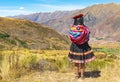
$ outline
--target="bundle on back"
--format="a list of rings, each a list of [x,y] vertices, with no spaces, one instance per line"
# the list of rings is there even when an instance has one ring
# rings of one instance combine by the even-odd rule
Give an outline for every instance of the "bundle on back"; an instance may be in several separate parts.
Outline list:
[[[90,32],[87,27],[86,27],[82,25],[73,25],[70,30],[69,32],[69,36],[72,42],[78,44],[82,44],[88,41],[89,39],[89,34]]]

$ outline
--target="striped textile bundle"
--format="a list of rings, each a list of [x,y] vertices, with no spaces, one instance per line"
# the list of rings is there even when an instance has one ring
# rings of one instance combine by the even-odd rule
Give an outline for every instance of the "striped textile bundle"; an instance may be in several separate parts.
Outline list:
[[[89,39],[89,34],[90,32],[87,27],[86,27],[82,25],[73,25],[70,30],[69,33],[70,38],[72,42],[78,44],[82,44],[88,41]]]

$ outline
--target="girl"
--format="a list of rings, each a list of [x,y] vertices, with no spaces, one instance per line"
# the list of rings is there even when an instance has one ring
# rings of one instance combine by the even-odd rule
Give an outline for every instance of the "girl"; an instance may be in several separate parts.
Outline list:
[[[95,59],[95,57],[92,50],[91,49],[91,48],[88,43],[88,40],[83,43],[80,44],[80,39],[78,43],[75,43],[73,40],[70,48],[69,56],[68,54],[68,56],[69,60],[73,62],[74,64],[75,72],[76,76],[74,77],[79,78],[81,75],[82,80],[84,78],[85,64],[86,63],[91,61]],[[79,15],[73,17],[74,21],[74,24],[75,26],[79,25],[84,27],[88,29],[84,24],[83,14],[79,14]],[[79,76],[79,71],[80,71],[80,75]],[[89,38],[88,36],[87,38]],[[80,70],[79,69],[80,66]]]

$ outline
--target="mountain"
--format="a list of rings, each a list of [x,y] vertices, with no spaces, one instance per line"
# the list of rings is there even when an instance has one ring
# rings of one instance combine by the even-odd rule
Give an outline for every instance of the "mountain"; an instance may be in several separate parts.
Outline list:
[[[11,18],[16,18],[25,19],[35,22],[46,25],[54,29],[60,33],[67,34],[65,33],[64,32],[61,28],[61,24],[62,24],[64,28],[65,26],[68,27],[68,25],[69,25],[73,22],[71,22],[68,24],[66,24],[67,20],[66,22],[66,17],[78,11],[76,10],[72,11],[56,11],[52,13],[51,12],[45,13],[37,13],[26,15],[22,15],[14,16]],[[64,20],[65,24],[64,22],[65,25],[63,25],[62,21],[63,22]],[[70,20],[72,19],[68,17]],[[63,18],[65,18],[65,22],[64,19]]]
[[[119,20],[119,18],[114,18],[114,17],[116,14],[116,13],[120,12],[120,4],[112,3],[108,3],[110,4],[96,4],[92,6],[87,7],[83,9],[73,11],[65,12],[67,11],[60,12],[60,11],[56,13],[55,12],[47,14],[47,15],[44,13],[31,14],[34,16],[36,16],[36,18],[38,18],[37,16],[41,15],[41,19],[40,21],[36,21],[34,22],[38,22],[38,23],[46,25],[54,29],[60,33],[63,34],[68,34],[69,29],[72,24],[73,24],[73,21],[72,17],[79,14],[79,13],[83,13],[84,14],[84,18],[85,24],[91,31],[91,37],[99,39],[100,38],[106,40],[110,40],[111,37],[111,40],[113,40],[118,41],[119,37],[119,33],[116,28],[115,30],[114,28],[114,30],[113,32],[112,30],[114,26],[111,25],[120,26],[120,23],[114,23],[114,21],[120,21]],[[30,16],[32,15],[23,15],[21,16],[16,16],[16,18],[19,18],[26,19],[25,17],[31,18]],[[108,39],[109,34],[108,29],[111,30],[111,34],[109,38]],[[101,24],[103,29],[104,27],[104,31],[101,31],[100,28]],[[44,20],[42,19],[46,16],[48,19]],[[112,34],[114,31],[117,32],[115,36],[115,34]],[[111,19],[113,16],[114,20],[113,22]],[[106,23],[110,25],[106,25],[109,27],[104,26],[107,24]],[[112,21],[109,21],[109,23],[107,23],[109,19],[110,20]],[[44,14],[42,17],[41,14]],[[119,16],[120,14],[117,14]],[[118,28],[120,27],[115,27]],[[47,17],[48,15],[49,17]],[[32,21],[34,21],[33,19]],[[101,35],[102,34],[104,35]]]
[[[105,38],[106,40],[115,41],[113,40],[120,41],[120,35],[119,37],[120,33],[119,30],[120,32],[120,12],[118,12],[116,13],[103,21],[103,22],[100,23],[95,25],[93,29],[94,29],[92,33],[92,34],[94,37]]]
[[[43,12],[37,13],[36,13],[28,15],[23,15],[13,16],[13,18],[18,18],[25,19],[39,23],[45,22],[53,19],[57,19],[70,14],[73,12],[70,11],[56,11],[52,13],[51,12],[41,13]]]
[[[61,35],[57,32],[56,31],[45,26],[37,23],[28,21],[29,20],[25,20],[10,18],[6,18],[0,17],[0,49],[10,49],[16,46],[23,48],[36,49],[64,49],[68,48],[69,41],[68,41],[67,37]]]

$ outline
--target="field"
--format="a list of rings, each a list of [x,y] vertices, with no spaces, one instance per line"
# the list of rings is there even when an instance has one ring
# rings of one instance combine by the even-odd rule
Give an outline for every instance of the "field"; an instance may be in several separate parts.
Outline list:
[[[95,45],[97,44],[91,44],[92,47],[94,51],[95,57],[96,55],[96,60],[91,62],[91,63],[86,64],[86,70],[85,74],[86,78],[83,80],[80,79],[76,80],[74,78],[74,71],[72,62],[69,62],[67,58],[67,56],[69,52],[69,50],[35,50],[21,49],[17,48],[17,47],[10,50],[1,50],[0,53],[0,82],[120,82],[120,77],[119,79],[120,73],[120,68],[119,70],[120,64],[120,43],[116,43],[118,42],[114,43],[107,43],[101,44]]]

